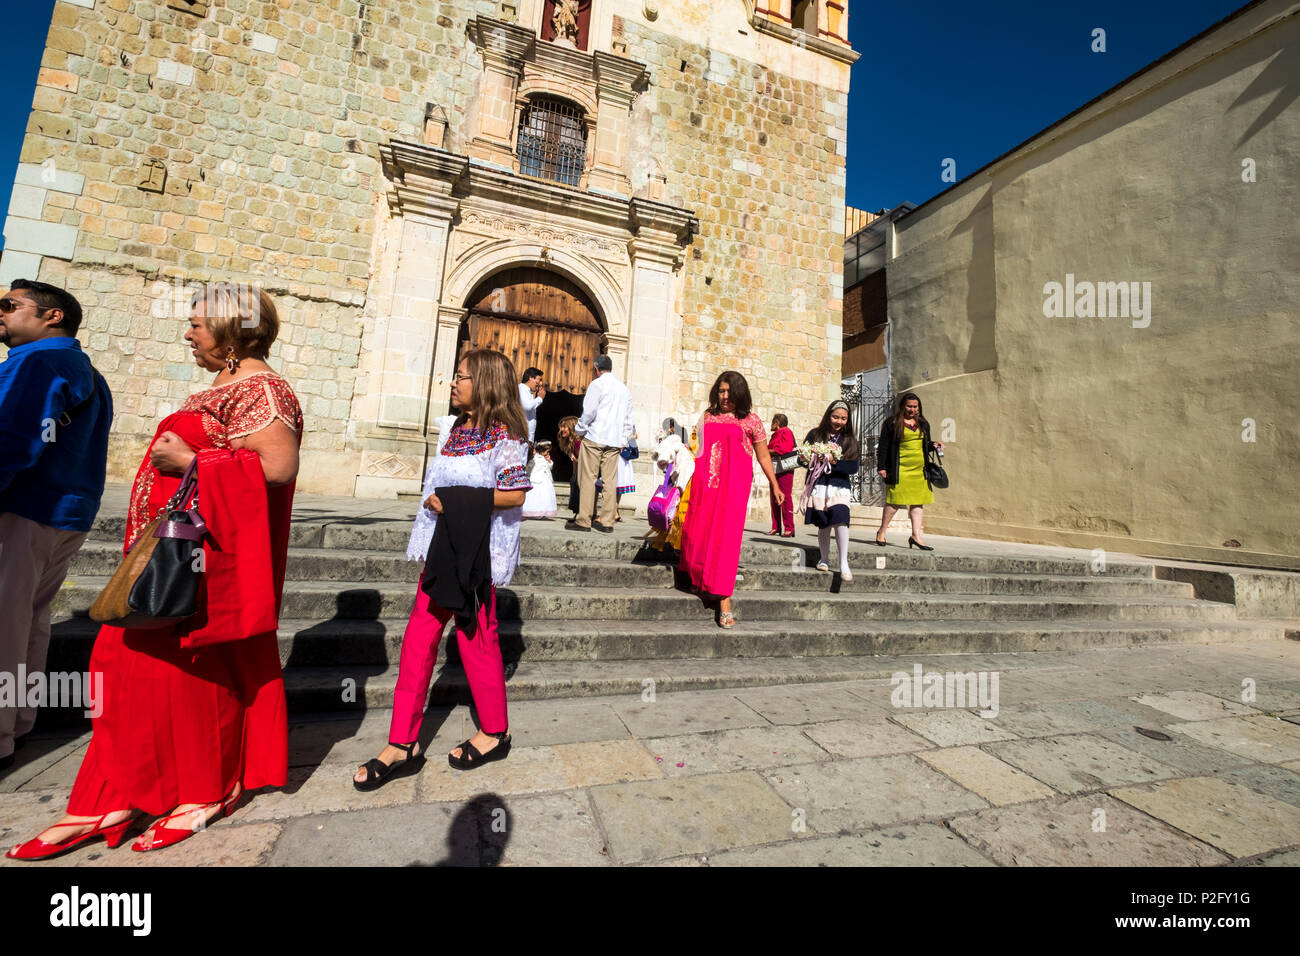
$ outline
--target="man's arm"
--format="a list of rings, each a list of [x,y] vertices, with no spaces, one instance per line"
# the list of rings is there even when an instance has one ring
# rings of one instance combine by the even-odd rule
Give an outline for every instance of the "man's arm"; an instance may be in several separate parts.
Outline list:
[[[534,396],[531,390],[521,382],[519,388],[520,400],[526,413],[534,410],[539,407],[543,400],[541,397]]]
[[[35,466],[51,440],[56,438],[54,423],[67,407],[66,380],[42,363],[30,357],[17,361],[11,357],[4,365],[14,362],[13,370],[3,369],[10,374],[0,374],[0,492],[6,490],[17,474]]]
[[[599,392],[601,379],[596,379],[588,388],[584,397],[582,414],[574,427],[575,433],[580,436],[585,434],[593,423],[598,409],[600,398]]]

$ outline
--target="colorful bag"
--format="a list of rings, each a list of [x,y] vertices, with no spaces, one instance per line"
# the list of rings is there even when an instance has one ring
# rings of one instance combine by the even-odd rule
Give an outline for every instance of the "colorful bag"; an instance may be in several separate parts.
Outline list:
[[[654,493],[647,508],[647,516],[651,527],[658,531],[667,532],[672,525],[681,497],[681,490],[672,484],[673,465],[670,463],[662,485]]]

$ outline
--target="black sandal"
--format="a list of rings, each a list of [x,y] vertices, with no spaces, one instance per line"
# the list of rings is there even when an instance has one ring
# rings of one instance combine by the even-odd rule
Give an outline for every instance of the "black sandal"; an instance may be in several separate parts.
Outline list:
[[[406,744],[400,744],[389,741],[389,745],[401,750],[407,754],[407,758],[392,764],[386,764],[377,758],[373,758],[364,765],[367,775],[364,781],[353,780],[354,786],[357,790],[365,792],[376,790],[389,780],[409,775],[418,771],[425,764],[425,755],[421,753],[413,755],[412,751],[417,742]]]
[[[504,759],[510,750],[511,742],[510,734],[506,732],[487,734],[499,740],[498,745],[485,754],[479,752],[468,739],[460,745],[461,756],[457,757],[449,753],[448,758],[449,765],[455,769],[462,770],[474,769],[486,763]]]

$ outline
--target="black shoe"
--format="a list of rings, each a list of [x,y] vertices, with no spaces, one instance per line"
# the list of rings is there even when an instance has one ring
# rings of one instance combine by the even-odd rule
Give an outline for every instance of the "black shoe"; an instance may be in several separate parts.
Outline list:
[[[566,522],[564,526],[565,530],[584,532],[589,532],[593,529],[589,526],[583,526],[578,524],[574,521],[571,520]]]
[[[878,547],[887,547],[887,541],[883,541],[876,538],[875,543]]]
[[[614,529],[606,526],[599,522],[593,520],[592,529],[604,533],[613,533]]]
[[[466,770],[474,769],[486,763],[504,759],[508,754],[511,744],[511,739],[508,732],[488,735],[498,739],[499,744],[485,754],[480,753],[468,739],[460,745],[461,757],[456,757],[448,753],[448,763],[453,769]]]
[[[914,537],[909,536],[909,551],[913,546],[924,551],[933,551],[934,547],[921,544],[915,541]]]
[[[357,790],[365,792],[376,790],[389,780],[410,775],[418,771],[425,764],[425,757],[423,753],[411,755],[416,743],[400,744],[389,741],[389,745],[403,751],[408,755],[406,759],[392,764],[386,764],[376,758],[370,760],[364,765],[367,775],[365,782],[352,781]]]
[[[25,734],[14,736],[14,751],[22,749],[26,744],[30,732]]]

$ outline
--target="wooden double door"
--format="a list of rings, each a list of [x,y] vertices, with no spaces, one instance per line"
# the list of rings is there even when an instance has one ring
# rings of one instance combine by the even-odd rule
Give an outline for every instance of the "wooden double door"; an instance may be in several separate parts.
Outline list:
[[[540,368],[549,394],[538,411],[537,440],[554,440],[557,421],[569,414],[580,414],[582,397],[594,377],[593,360],[604,351],[604,331],[592,301],[580,287],[565,277],[538,267],[518,267],[493,276],[480,285],[468,299],[468,314],[462,327],[457,358],[472,349],[485,348],[503,352],[513,363],[519,378],[528,367]],[[555,479],[567,480],[571,465],[562,453],[555,454]]]

